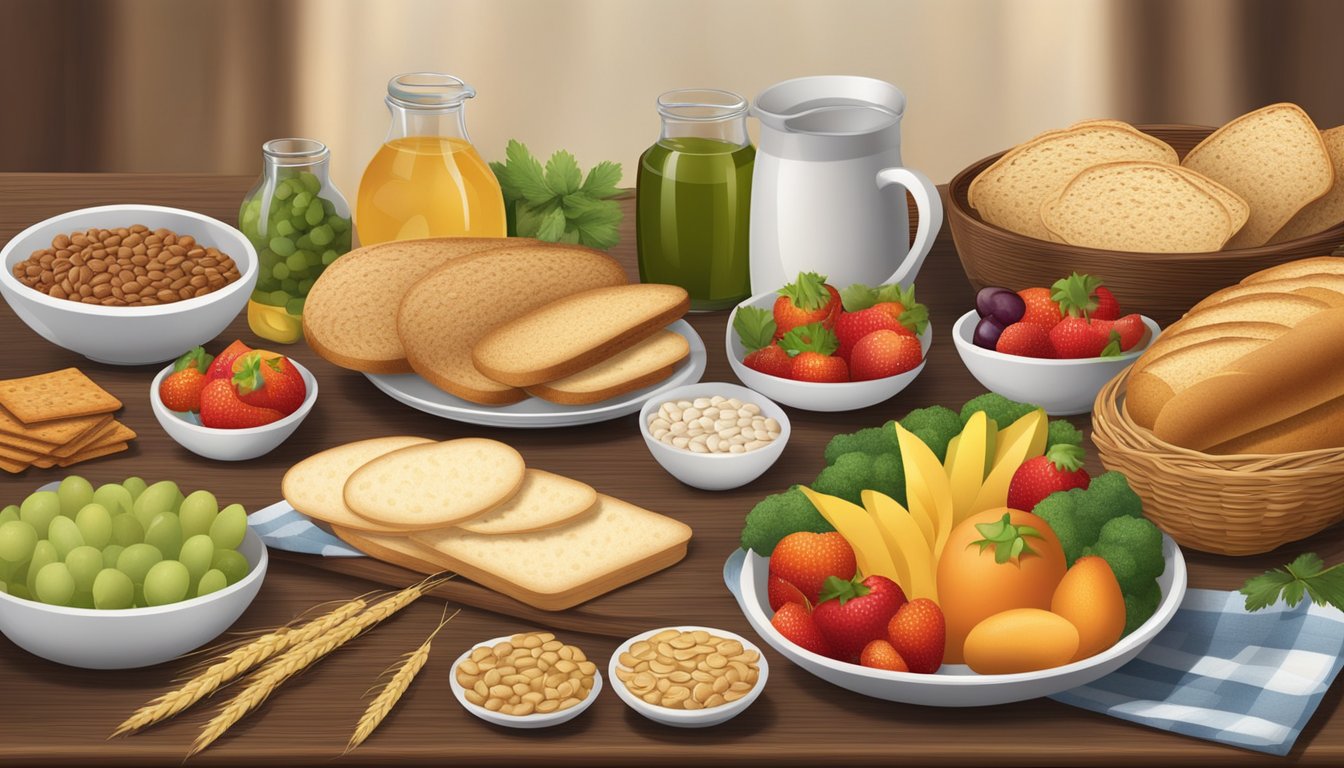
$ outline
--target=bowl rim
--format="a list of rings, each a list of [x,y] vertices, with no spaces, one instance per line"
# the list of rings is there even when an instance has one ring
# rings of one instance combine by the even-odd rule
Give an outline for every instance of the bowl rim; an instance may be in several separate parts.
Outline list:
[[[614,649],[608,663],[608,673],[616,682],[612,684],[613,691],[626,705],[656,721],[667,723],[694,723],[707,720],[726,721],[746,710],[763,692],[769,676],[769,664],[765,654],[757,644],[738,634],[724,629],[695,625],[669,625],[644,631],[627,639]],[[630,649],[635,643],[669,629],[685,632],[705,631],[724,639],[739,641],[745,649],[756,651],[758,655],[758,680],[753,689],[740,699],[711,709],[691,710],[680,710],[649,704],[630,692],[616,676],[620,655]]]
[[[1148,262],[1158,262],[1170,260],[1197,261],[1213,261],[1231,258],[1265,256],[1281,251],[1304,247],[1319,241],[1322,247],[1329,242],[1344,242],[1344,221],[1323,231],[1282,242],[1246,248],[1223,249],[1205,252],[1170,252],[1118,251],[1072,245],[1037,239],[985,222],[970,205],[966,191],[976,176],[1014,148],[1010,147],[982,158],[972,163],[953,176],[947,186],[948,207],[963,225],[979,231],[986,237],[1008,241],[1027,248],[1040,248],[1043,244],[1095,259],[1120,258]],[[1150,135],[1155,131],[1206,131],[1211,134],[1218,128],[1194,124],[1166,123],[1133,124],[1134,128]]]
[[[595,664],[594,683],[589,695],[577,705],[568,709],[554,712],[519,716],[494,712],[474,704],[465,698],[465,687],[458,682],[456,671],[459,665],[470,658],[471,654],[478,648],[491,646],[511,640],[512,635],[506,635],[474,643],[452,662],[449,672],[450,687],[455,698],[464,709],[487,722],[507,727],[530,729],[558,725],[578,717],[591,706],[600,694],[603,686],[603,678],[601,666]]]
[[[302,421],[314,407],[318,393],[318,383],[316,377],[305,367],[290,357],[286,356],[299,372],[305,383],[307,392],[304,400],[294,412],[274,422],[256,427],[232,429],[212,428],[192,423],[182,418],[179,413],[168,409],[161,400],[159,390],[163,380],[171,373],[175,363],[170,363],[155,376],[150,387],[150,397],[152,409],[163,417],[174,420],[189,432],[203,436],[250,435],[260,435],[279,430]]]
[[[245,590],[253,583],[263,578],[269,563],[268,548],[260,535],[249,524],[245,532],[244,544],[251,543],[259,548],[259,555],[246,576],[237,582],[215,592],[159,606],[123,609],[113,609],[81,608],[51,605],[35,600],[21,598],[0,591],[0,602],[9,602],[47,613],[76,617],[132,618],[159,615],[209,604]]]
[[[771,448],[777,446],[781,451],[791,436],[791,424],[784,409],[768,397],[745,386],[726,382],[698,382],[677,387],[649,398],[639,413],[639,429],[646,442],[655,453],[662,451],[663,455],[681,457],[690,456],[697,460],[741,460],[768,454]],[[754,451],[737,454],[729,453],[697,453],[669,446],[654,438],[648,428],[648,417],[653,413],[655,408],[670,400],[685,399],[678,396],[685,390],[705,386],[739,390],[731,395],[744,399],[748,396],[764,412],[768,409],[774,412],[767,416],[775,419],[781,426],[779,437],[766,446]]]
[[[1057,359],[1053,358],[1034,358],[1008,354],[982,348],[974,344],[967,331],[973,319],[979,321],[978,312],[974,308],[961,316],[954,325],[952,332],[954,344],[963,355],[972,354],[986,360],[998,361],[1045,368],[1055,368],[1094,365],[1113,365],[1117,363],[1130,363],[1144,353],[1156,340],[1163,330],[1151,317],[1140,315],[1141,320],[1150,333],[1146,343],[1114,357],[1076,358]]]
[[[86,207],[59,214],[30,225],[10,239],[0,250],[0,286],[42,306],[94,317],[111,318],[152,317],[172,315],[180,311],[193,309],[227,298],[246,288],[249,297],[259,269],[259,258],[251,242],[240,230],[212,217],[192,211],[174,207],[131,203]],[[56,299],[22,284],[14,277],[9,261],[12,253],[18,252],[20,243],[31,237],[40,229],[84,216],[112,212],[159,214],[173,214],[195,220],[204,228],[218,231],[221,236],[236,237],[243,248],[246,261],[236,281],[202,296],[161,305],[115,307],[87,304],[66,299]],[[239,258],[230,252],[229,257],[239,264]]]

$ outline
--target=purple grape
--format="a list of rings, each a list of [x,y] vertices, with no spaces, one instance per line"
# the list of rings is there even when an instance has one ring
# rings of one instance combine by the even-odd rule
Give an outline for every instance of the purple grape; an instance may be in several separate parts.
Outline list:
[[[1005,288],[993,287],[987,287],[979,291],[976,298],[977,313],[982,317],[995,317],[1003,327],[1019,321],[1024,316],[1026,308],[1024,300],[1016,293]]]
[[[972,340],[976,346],[995,351],[998,339],[1007,326],[994,317],[988,316],[983,318],[977,323]]]

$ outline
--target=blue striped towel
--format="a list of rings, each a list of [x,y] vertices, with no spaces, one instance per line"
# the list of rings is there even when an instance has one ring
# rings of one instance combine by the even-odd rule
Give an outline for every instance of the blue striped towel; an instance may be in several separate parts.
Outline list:
[[[1280,756],[1288,753],[1344,663],[1344,614],[1335,608],[1312,605],[1308,600],[1291,609],[1282,603],[1251,614],[1244,609],[1244,596],[1235,592],[1190,589],[1174,618],[1134,661],[1098,681],[1051,697],[1060,702],[1167,731]]]
[[[363,557],[363,553],[351,547],[332,534],[318,527],[308,518],[292,508],[287,502],[281,501],[248,515],[248,524],[261,537],[268,547],[292,552],[333,557]]]

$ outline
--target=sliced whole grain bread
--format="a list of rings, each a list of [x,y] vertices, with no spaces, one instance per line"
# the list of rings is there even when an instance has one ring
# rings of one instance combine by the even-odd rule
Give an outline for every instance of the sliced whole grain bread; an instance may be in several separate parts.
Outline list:
[[[1210,306],[1241,297],[1274,292],[1299,294],[1320,300],[1331,306],[1344,306],[1344,273],[1306,275],[1231,286],[1218,291],[1210,295],[1191,308],[1190,313],[1196,312]]]
[[[1131,369],[1131,374],[1136,374],[1149,364],[1167,355],[1190,346],[1212,340],[1227,338],[1260,339],[1267,341],[1277,338],[1289,330],[1289,326],[1273,323],[1249,321],[1237,321],[1218,323],[1189,329],[1163,332],[1135,363]]]
[[[595,403],[654,384],[671,376],[689,354],[689,344],[683,336],[672,331],[664,330],[626,350],[619,353],[589,368],[564,378],[531,386],[526,391],[530,394],[550,402],[566,405],[579,405]]]
[[[528,468],[518,491],[509,501],[487,514],[462,524],[458,527],[472,533],[495,535],[533,532],[560,525],[584,513],[596,503],[597,493],[592,487],[579,481],[540,470]]]
[[[1269,240],[1270,245],[1319,233],[1344,222],[1344,125],[1320,132],[1334,169],[1335,183],[1327,194],[1304,207]]]
[[[1241,284],[1261,283],[1275,280],[1291,278],[1317,274],[1344,274],[1344,257],[1334,256],[1322,256],[1302,259],[1273,266],[1252,274],[1242,280]]]
[[[345,504],[343,490],[347,480],[358,469],[375,458],[405,447],[433,443],[430,439],[411,436],[390,436],[348,443],[315,454],[293,465],[283,477],[281,490],[282,496],[296,510],[310,518],[330,524],[363,531],[384,533],[403,531],[401,527],[378,523],[360,516]]]

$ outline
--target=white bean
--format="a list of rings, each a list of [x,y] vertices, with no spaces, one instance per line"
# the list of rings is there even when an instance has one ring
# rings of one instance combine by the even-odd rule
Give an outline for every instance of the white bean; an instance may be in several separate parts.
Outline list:
[[[767,418],[765,421],[765,426],[768,431],[775,432],[780,432],[781,427],[778,421],[773,418]]]
[[[747,441],[746,437],[740,434],[730,436],[730,444],[735,445],[744,445]]]
[[[741,400],[737,398],[732,398],[727,401],[728,407],[735,410],[740,408],[743,404]]]
[[[669,432],[658,438],[660,442],[670,445],[673,444],[674,436]]]
[[[709,398],[700,397],[693,401],[693,406],[696,408],[702,410],[710,406],[711,402]]]
[[[745,444],[744,449],[748,451],[755,450],[763,447],[767,444],[763,441],[755,440]]]
[[[753,403],[747,403],[742,406],[741,410],[745,410],[748,414],[753,415],[759,414],[761,410],[759,406]]]
[[[729,447],[730,453],[738,454],[746,452],[744,446],[740,444],[734,444]]]
[[[693,407],[691,401],[687,400],[682,400],[677,402],[677,407],[683,410]]]
[[[711,405],[718,406],[725,402],[726,402],[726,398],[720,395],[716,395],[711,398]]]
[[[743,418],[739,418],[736,422],[737,427],[747,427],[751,425],[751,420],[748,416]]]
[[[670,429],[660,429],[653,431],[653,437],[658,440],[660,440],[665,436],[671,434]]]
[[[731,438],[741,433],[741,428],[734,426],[726,427],[717,431],[721,438]]]
[[[699,408],[691,407],[683,410],[682,416],[684,420],[689,421],[697,420],[703,416]]]
[[[706,431],[715,431],[715,421],[707,417],[703,416],[696,422]]]
[[[652,430],[669,429],[671,424],[669,420],[661,418],[656,418],[651,422],[650,426]]]
[[[673,406],[667,410],[666,418],[671,423],[675,423],[682,420],[682,410]]]
[[[708,453],[709,449],[702,443],[691,443],[689,447],[690,451],[694,453]]]
[[[675,448],[686,448],[689,443],[689,438],[685,437],[675,437],[672,442]]]
[[[720,415],[720,409],[714,405],[702,410],[702,415],[717,420]]]
[[[687,430],[687,424],[682,421],[676,421],[671,424],[669,429],[673,434],[680,435],[686,434]]]
[[[777,439],[780,435],[780,431],[767,431],[767,434],[770,440]]]
[[[648,417],[648,432],[654,439],[677,448],[703,453],[743,453],[763,447],[780,436],[780,426],[777,420],[763,416],[759,405],[720,395],[683,400],[663,402],[658,412]]]
[[[717,451],[720,443],[720,437],[716,434],[710,435],[706,441],[706,446],[712,451]]]

